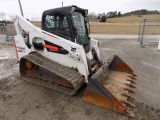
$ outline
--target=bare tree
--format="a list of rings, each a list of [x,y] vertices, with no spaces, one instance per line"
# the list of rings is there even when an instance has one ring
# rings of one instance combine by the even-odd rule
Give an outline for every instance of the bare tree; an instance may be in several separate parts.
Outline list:
[[[97,16],[95,12],[92,12],[88,14],[88,17],[90,21],[97,21]]]
[[[5,15],[7,15],[3,12],[0,12],[0,17],[2,21],[5,20]]]
[[[118,17],[121,17],[121,12],[119,11],[118,13]]]

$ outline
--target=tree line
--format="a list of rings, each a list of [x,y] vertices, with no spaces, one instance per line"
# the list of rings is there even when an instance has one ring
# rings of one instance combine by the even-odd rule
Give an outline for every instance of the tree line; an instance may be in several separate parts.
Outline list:
[[[126,16],[134,15],[138,15],[138,17],[141,17],[142,15],[153,14],[160,14],[160,11],[156,10],[152,10],[142,9],[141,10],[137,10],[129,12],[122,14],[121,15],[121,11],[112,11],[105,13],[101,13],[97,14],[94,12],[89,13],[88,17],[90,21],[94,21],[105,22],[107,21],[107,18],[112,18]]]
[[[160,11],[156,10],[152,10],[142,9],[141,10],[137,10],[125,13],[122,15],[124,16],[137,15],[142,15],[155,14],[160,14]]]
[[[110,11],[112,12],[105,13],[101,13],[97,14],[94,12],[89,13],[88,17],[90,21],[94,21],[105,22],[107,21],[107,17],[108,18],[121,17],[121,12],[119,11],[120,12],[114,11]]]

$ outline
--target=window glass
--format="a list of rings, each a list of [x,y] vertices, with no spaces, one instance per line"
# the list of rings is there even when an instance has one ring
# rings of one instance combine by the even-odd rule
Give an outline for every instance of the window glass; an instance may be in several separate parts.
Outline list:
[[[54,22],[54,16],[50,15],[46,15],[45,20],[45,24],[46,28],[51,29],[49,28],[54,28],[55,27]]]
[[[74,24],[75,29],[76,27],[77,33],[77,41],[78,43],[84,45],[82,44],[86,44],[88,39],[86,31],[84,18],[82,14],[78,12],[74,12],[72,13],[72,17]]]
[[[51,15],[47,15],[45,16],[45,20],[44,24],[45,22],[45,27],[47,31],[57,35],[64,38],[68,40],[71,40],[69,29],[67,18],[64,14],[60,13],[56,13],[56,14]]]

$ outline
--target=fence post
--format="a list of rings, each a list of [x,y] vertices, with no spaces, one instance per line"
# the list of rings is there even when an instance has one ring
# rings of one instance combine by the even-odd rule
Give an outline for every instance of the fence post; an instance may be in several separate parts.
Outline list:
[[[140,38],[141,32],[141,28],[142,22],[140,22],[139,30],[138,41],[136,42],[140,42],[140,40],[141,36]]]
[[[146,20],[145,18],[143,22],[143,26],[142,33],[140,43],[141,47],[143,47],[143,39],[145,27]]]

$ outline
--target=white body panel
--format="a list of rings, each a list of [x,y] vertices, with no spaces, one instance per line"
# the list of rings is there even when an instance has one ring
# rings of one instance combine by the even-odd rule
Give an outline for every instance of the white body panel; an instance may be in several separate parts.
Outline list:
[[[160,50],[160,37],[159,39],[158,50]]]
[[[42,55],[49,59],[54,61],[65,66],[69,66],[67,67],[78,69],[79,73],[85,77],[85,82],[88,83],[88,75],[91,73],[89,73],[87,61],[86,54],[84,50],[82,45],[77,44],[65,39],[58,36],[50,33],[46,31],[44,31],[30,23],[30,22],[26,20],[21,16],[16,16],[14,22],[17,34],[15,37],[15,42],[16,48],[18,55],[18,60],[19,60],[25,55],[27,55],[32,52],[38,52]],[[45,44],[44,40],[55,44],[62,47],[70,53],[65,55],[64,54],[60,54],[51,52],[48,52],[46,48],[44,48],[44,51],[38,51],[34,49],[33,42]],[[91,39],[90,42],[91,47],[94,47],[99,57],[99,52],[98,41],[93,39]],[[25,42],[26,42],[27,38],[22,37],[22,33],[25,31],[28,35],[29,33],[29,43],[31,47],[32,48],[28,48]],[[90,59],[92,59],[92,55],[91,54],[90,55],[91,51],[87,56]],[[76,48],[76,50],[74,51],[70,48]]]

